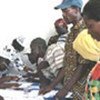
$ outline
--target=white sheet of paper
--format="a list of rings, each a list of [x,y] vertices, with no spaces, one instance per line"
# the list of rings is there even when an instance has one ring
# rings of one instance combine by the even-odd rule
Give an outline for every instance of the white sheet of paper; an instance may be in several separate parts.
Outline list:
[[[30,87],[28,88],[32,90],[30,92],[26,92],[22,90],[18,90],[8,89],[0,89],[0,95],[4,97],[5,100],[45,100],[42,98],[47,98],[54,97],[54,96],[58,91],[57,90],[53,90],[48,93],[47,93],[44,95],[38,95],[39,89],[39,85],[31,83],[23,82],[21,86],[20,87],[20,88],[24,88],[23,89],[28,87]],[[67,97],[67,98],[71,96],[72,94],[70,91],[66,97]]]

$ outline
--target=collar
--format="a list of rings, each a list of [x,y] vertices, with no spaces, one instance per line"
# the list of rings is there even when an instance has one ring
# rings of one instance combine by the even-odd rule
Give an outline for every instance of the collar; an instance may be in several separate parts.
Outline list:
[[[85,28],[85,24],[83,19],[81,19],[76,25],[72,27],[73,30],[77,30],[81,28],[79,27]]]

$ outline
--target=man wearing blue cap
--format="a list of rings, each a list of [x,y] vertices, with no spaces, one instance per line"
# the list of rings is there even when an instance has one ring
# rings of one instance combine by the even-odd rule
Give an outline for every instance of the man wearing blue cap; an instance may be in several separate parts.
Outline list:
[[[83,30],[83,29],[87,27],[85,25],[83,19],[81,15],[81,9],[83,4],[82,0],[63,0],[61,4],[55,7],[55,9],[61,9],[62,11],[63,18],[64,18],[66,22],[70,24],[71,22],[73,25],[73,27],[72,27],[68,36],[68,38],[66,42],[65,49],[65,55],[64,60],[65,72],[64,83],[64,87],[56,94],[56,98],[59,98],[59,100],[69,92],[67,91],[73,91],[73,99],[76,100],[82,100],[82,96],[84,92],[84,88],[86,80],[86,78],[88,74],[90,69],[88,70],[87,71],[87,66],[91,66],[92,62],[86,60],[79,55],[78,54],[73,48],[73,42],[77,36],[79,32]],[[86,73],[83,73],[84,72]]]
[[[73,6],[79,7],[81,9],[83,4],[82,0],[63,0],[61,4],[55,7],[55,9],[65,9],[70,7]]]
[[[68,37],[66,41],[65,49],[65,53],[64,62],[65,70],[61,71],[60,72],[58,76],[57,76],[55,80],[53,80],[51,84],[48,86],[52,86],[52,90],[55,87],[58,82],[60,82],[64,75],[64,85],[62,89],[56,94],[55,98],[57,98],[57,100],[64,100],[62,99],[69,91],[73,91],[73,98],[74,96],[73,100],[82,100],[82,96],[84,92],[84,88],[85,86],[84,82],[87,80],[85,80],[89,72],[87,71],[87,67],[91,66],[92,63],[82,58],[73,48],[73,42],[77,36],[79,32],[83,30],[85,27],[85,25],[81,15],[81,11],[82,5],[83,4],[82,0],[63,0],[61,4],[55,7],[55,9],[60,9],[62,10],[62,14],[64,19],[68,24],[72,23],[73,25],[73,27],[71,29],[69,35],[68,33]],[[42,92],[46,92],[47,91],[46,87],[45,90]],[[84,72],[86,73],[83,73]]]
[[[75,25],[82,19],[81,14],[81,9],[83,4],[82,0],[63,0],[61,4],[55,7],[55,9],[61,9],[62,11],[63,16],[65,20],[66,21],[68,21],[66,22],[70,24],[71,23]]]

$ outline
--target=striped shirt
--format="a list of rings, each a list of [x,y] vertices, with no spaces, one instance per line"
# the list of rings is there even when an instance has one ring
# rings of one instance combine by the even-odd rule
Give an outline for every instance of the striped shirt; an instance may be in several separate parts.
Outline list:
[[[64,34],[59,37],[57,42],[66,42],[66,39],[68,35],[68,33]]]
[[[68,36],[68,33],[61,35],[58,39],[57,44],[59,44],[64,50],[65,46],[65,43]]]
[[[64,48],[62,48],[61,44],[56,43],[51,45],[48,47],[48,48],[44,58],[45,61],[49,61],[48,62],[50,66],[47,68],[42,70],[45,77],[49,79],[52,79],[57,76],[58,73],[61,67],[62,69],[63,65],[63,60],[65,52],[64,54]]]

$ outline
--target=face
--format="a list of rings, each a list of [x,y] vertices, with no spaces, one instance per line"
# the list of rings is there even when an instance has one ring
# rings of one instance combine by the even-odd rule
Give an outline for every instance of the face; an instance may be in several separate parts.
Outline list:
[[[64,19],[68,24],[72,23],[77,20],[78,14],[79,16],[79,9],[78,8],[70,7],[71,8],[63,9],[62,10],[62,15]]]
[[[64,34],[68,32],[67,27],[67,26],[63,24],[58,24],[60,25],[56,25],[55,28],[58,34],[59,35],[60,35]]]
[[[37,62],[39,55],[39,51],[37,47],[36,48],[32,47],[31,48],[31,54],[33,57],[32,58],[34,62]]]
[[[89,31],[89,32],[93,38],[99,41],[100,41],[100,21],[96,21],[92,19],[89,19],[84,16],[84,20]]]

